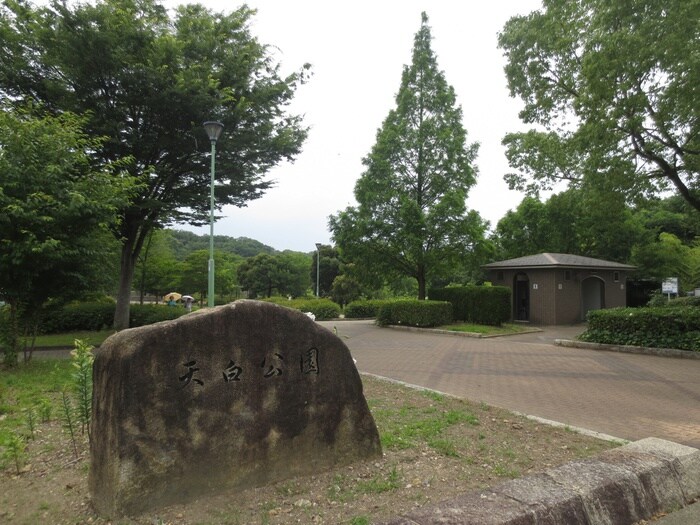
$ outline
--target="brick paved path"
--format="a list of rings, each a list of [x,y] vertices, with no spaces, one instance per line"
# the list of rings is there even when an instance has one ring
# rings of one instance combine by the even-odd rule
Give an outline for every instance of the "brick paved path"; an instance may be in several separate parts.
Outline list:
[[[560,347],[547,343],[555,337],[546,330],[543,334],[481,339],[375,327],[370,321],[321,322],[331,330],[334,325],[350,349],[360,371],[379,375],[489,404],[630,440],[635,440],[653,436],[700,448],[700,360],[669,358]]]

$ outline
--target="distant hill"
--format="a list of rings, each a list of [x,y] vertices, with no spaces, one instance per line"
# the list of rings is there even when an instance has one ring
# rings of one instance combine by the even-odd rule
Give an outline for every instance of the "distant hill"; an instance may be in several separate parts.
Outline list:
[[[261,253],[272,254],[278,253],[275,249],[256,240],[245,237],[234,238],[222,235],[214,235],[214,239],[215,249],[228,253],[233,253],[241,256],[245,258],[252,257]],[[173,248],[175,256],[178,260],[184,260],[189,253],[198,250],[209,249],[209,235],[198,235],[192,232],[181,230],[170,230],[173,240]]]

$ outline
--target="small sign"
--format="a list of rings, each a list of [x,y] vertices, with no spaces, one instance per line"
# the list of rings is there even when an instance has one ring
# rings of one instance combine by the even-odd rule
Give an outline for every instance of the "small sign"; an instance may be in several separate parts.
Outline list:
[[[678,278],[669,278],[665,279],[662,283],[662,293],[667,294],[678,294]]]

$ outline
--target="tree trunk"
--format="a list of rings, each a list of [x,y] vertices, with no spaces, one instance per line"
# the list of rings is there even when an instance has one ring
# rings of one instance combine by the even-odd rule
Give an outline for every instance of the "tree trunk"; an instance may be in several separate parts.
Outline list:
[[[133,244],[132,240],[126,239],[122,247],[121,257],[120,278],[113,326],[117,330],[129,328],[130,307],[131,289],[134,275],[135,263],[135,257],[132,250]]]
[[[417,278],[418,284],[418,300],[426,300],[426,284],[425,267],[419,267],[418,272]]]

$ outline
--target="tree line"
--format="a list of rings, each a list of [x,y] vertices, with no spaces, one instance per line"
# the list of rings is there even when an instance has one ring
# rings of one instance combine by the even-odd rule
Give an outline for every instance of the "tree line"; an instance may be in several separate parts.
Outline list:
[[[334,246],[321,249],[321,254],[277,253],[252,241],[217,239],[217,293],[228,298],[245,289],[253,295],[320,293],[344,302],[355,296],[412,295],[424,300],[430,286],[481,281],[484,262],[544,251],[559,251],[637,264],[640,277],[657,279],[677,274],[686,290],[698,285],[697,215],[700,208],[700,106],[697,102],[700,68],[699,0],[633,0],[623,3],[600,0],[544,0],[539,10],[509,20],[497,38],[507,62],[504,72],[511,94],[524,102],[520,117],[532,130],[507,134],[502,141],[512,172],[503,176],[512,188],[526,192],[526,198],[493,228],[465,203],[478,175],[478,144],[470,142],[456,95],[434,53],[427,13],[422,14],[409,65],[404,66],[394,104],[379,128],[353,192],[357,203],[328,218]],[[166,229],[178,224],[203,225],[208,221],[209,164],[208,141],[200,124],[206,120],[221,120],[225,130],[217,145],[216,206],[238,205],[260,197],[274,183],[265,176],[276,163],[296,158],[308,133],[301,116],[288,111],[296,90],[310,78],[307,63],[285,77],[266,46],[249,31],[254,11],[244,6],[223,14],[193,3],[169,11],[156,0],[102,0],[84,5],[55,0],[38,7],[25,0],[3,0],[0,9],[0,299],[9,304],[9,326],[15,326],[21,313],[30,317],[52,299],[68,300],[91,290],[110,290],[116,297],[115,329],[127,327],[131,291],[203,293],[204,259],[200,240]]]

